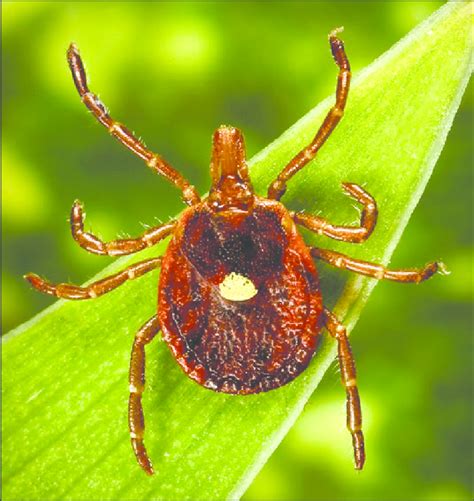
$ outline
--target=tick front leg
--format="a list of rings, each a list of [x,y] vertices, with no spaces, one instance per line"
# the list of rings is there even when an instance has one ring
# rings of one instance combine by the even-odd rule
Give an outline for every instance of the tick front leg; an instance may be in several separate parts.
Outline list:
[[[349,62],[345,52],[343,42],[338,38],[338,34],[342,31],[342,27],[332,31],[329,35],[329,40],[333,57],[339,68],[335,105],[331,108],[311,143],[298,153],[282,171],[268,189],[268,198],[279,200],[286,190],[286,184],[288,180],[311,161],[328,138],[343,116],[349,90],[351,74]]]
[[[359,393],[357,386],[355,363],[345,328],[329,310],[324,308],[324,320],[325,326],[331,336],[337,340],[338,346],[338,357],[341,374],[342,383],[346,390],[346,405],[347,427],[351,434],[352,438],[354,454],[355,467],[358,471],[362,469],[365,461],[365,451],[364,438],[362,430],[362,417]]]
[[[309,215],[302,213],[294,213],[293,218],[295,222],[321,235],[324,235],[337,240],[353,243],[360,243],[366,240],[372,233],[376,224],[378,212],[376,203],[373,197],[357,184],[347,183],[343,183],[343,189],[353,198],[363,205],[359,227],[341,226],[335,226],[323,219],[316,216]]]
[[[129,427],[132,447],[138,463],[148,475],[154,474],[153,467],[149,458],[143,441],[144,431],[144,417],[142,405],[142,396],[145,384],[145,345],[149,343],[155,336],[160,328],[157,315],[155,315],[143,325],[136,335],[133,345],[130,362],[129,381],[130,394],[129,399]]]
[[[74,82],[82,101],[95,117],[109,132],[113,136],[134,153],[146,162],[147,166],[164,177],[182,191],[183,200],[186,204],[191,205],[198,203],[200,198],[195,188],[176,170],[170,165],[159,155],[150,150],[122,124],[114,120],[108,113],[107,109],[97,96],[89,90],[85,69],[78,49],[75,44],[71,44],[67,52],[67,58]]]
[[[63,283],[57,284],[53,284],[32,273],[27,274],[23,277],[29,281],[32,286],[41,292],[61,298],[74,300],[91,299],[107,293],[118,287],[128,280],[140,277],[146,273],[155,269],[161,264],[161,257],[150,259],[133,264],[122,271],[84,287]]]
[[[380,280],[385,279],[399,282],[412,283],[419,283],[428,279],[437,272],[444,274],[449,274],[443,262],[434,262],[428,263],[423,269],[412,269],[388,270],[385,266],[364,261],[352,258],[346,255],[330,250],[315,248],[311,248],[311,253],[313,257],[320,259],[338,268],[345,269]]]
[[[133,239],[119,239],[108,242],[104,242],[93,234],[84,231],[84,214],[82,205],[79,201],[75,201],[72,208],[70,222],[72,235],[75,241],[83,248],[89,252],[100,255],[117,256],[127,255],[137,252],[154,245],[172,233],[176,225],[175,221],[147,230],[144,234],[137,238]]]

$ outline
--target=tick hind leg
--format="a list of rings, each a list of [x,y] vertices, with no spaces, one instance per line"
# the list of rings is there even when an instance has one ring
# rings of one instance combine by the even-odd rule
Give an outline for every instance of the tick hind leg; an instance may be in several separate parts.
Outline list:
[[[57,284],[53,284],[32,273],[27,274],[23,277],[29,281],[32,286],[41,292],[61,298],[76,300],[91,299],[107,293],[118,287],[128,280],[140,277],[146,273],[159,267],[161,262],[161,258],[153,258],[136,263],[115,274],[84,287],[63,283]]]
[[[331,108],[311,143],[298,153],[281,172],[275,181],[273,181],[268,190],[268,198],[279,200],[286,190],[286,184],[288,180],[312,160],[335,128],[343,116],[349,90],[351,74],[349,61],[345,53],[343,42],[337,36],[342,29],[340,28],[332,31],[329,35],[329,40],[333,57],[339,68],[338,80],[336,92],[336,104]]]
[[[143,441],[144,431],[144,417],[142,405],[142,396],[145,384],[145,347],[155,336],[160,328],[157,315],[155,315],[143,325],[137,333],[135,337],[131,354],[129,377],[129,387],[130,391],[128,411],[129,419],[129,427],[132,447],[138,463],[148,475],[152,475],[154,471]]]
[[[448,272],[443,262],[430,262],[424,268],[418,269],[411,269],[389,270],[385,266],[352,258],[341,253],[335,251],[317,248],[311,248],[311,253],[313,257],[320,259],[338,268],[344,269],[377,279],[385,279],[393,281],[408,283],[419,283],[428,279],[438,272],[445,274],[449,273]]]
[[[365,453],[364,438],[362,430],[362,417],[359,393],[357,387],[355,363],[353,357],[350,345],[345,328],[330,311],[324,308],[324,320],[325,326],[331,336],[337,340],[338,346],[338,357],[341,374],[341,379],[346,391],[346,405],[347,427],[352,437],[354,455],[355,469],[362,470],[365,460]]]
[[[360,243],[366,240],[372,233],[376,225],[378,212],[376,203],[374,198],[361,187],[359,185],[350,183],[343,183],[343,189],[353,198],[363,205],[360,222],[360,225],[355,227],[347,226],[336,226],[319,217],[302,213],[294,213],[293,218],[295,222],[321,235],[324,235],[337,240],[353,243]]]

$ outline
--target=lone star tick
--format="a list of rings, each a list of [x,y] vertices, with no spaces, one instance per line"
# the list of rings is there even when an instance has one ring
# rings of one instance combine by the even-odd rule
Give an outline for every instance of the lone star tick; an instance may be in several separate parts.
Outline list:
[[[300,225],[321,235],[351,243],[361,243],[369,237],[374,229],[378,214],[375,200],[359,185],[343,182],[343,190],[363,206],[359,226],[336,226],[319,217],[287,210],[279,200],[285,192],[287,182],[313,159],[343,116],[348,95],[351,75],[349,62],[337,29],[328,34],[332,55],[339,69],[335,105],[331,108],[313,140],[286,165],[269,187],[267,198],[256,196],[248,173],[243,135],[237,128],[222,125],[214,133],[210,169],[212,184],[209,195],[202,200],[194,187],[161,157],[151,151],[124,126],[113,119],[97,96],[89,90],[82,60],[75,44],[68,47],[67,58],[75,85],[84,104],[109,132],[153,169],[181,190],[183,199],[188,206],[179,219],[148,230],[141,237],[104,242],[84,229],[82,205],[76,201],[72,208],[70,223],[73,237],[81,247],[94,254],[116,256],[131,254],[156,244],[169,235],[173,236],[164,256],[141,261],[118,273],[84,287],[67,284],[52,284],[31,273],[24,277],[39,291],[65,299],[90,299],[109,292],[129,280],[161,267],[157,313],[140,328],[134,339],[130,363],[129,426],[132,446],[139,465],[149,474],[155,473],[144,445],[144,419],[141,400],[145,382],[145,347],[160,330],[176,360],[187,375],[202,386],[220,392],[243,395],[273,390],[290,382],[303,372],[314,356],[320,331],[324,327],[338,343],[338,358],[347,401],[347,426],[352,436],[356,469],[362,469],[365,459],[361,412],[354,361],[345,328],[323,304],[314,259],[373,278],[418,283],[430,278],[436,271],[445,271],[442,263],[431,262],[422,269],[392,271],[381,265],[358,260],[330,250],[307,246],[296,228]]]

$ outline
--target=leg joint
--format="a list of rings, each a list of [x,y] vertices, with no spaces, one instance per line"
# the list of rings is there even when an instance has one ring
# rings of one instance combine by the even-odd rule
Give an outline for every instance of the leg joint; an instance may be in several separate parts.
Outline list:
[[[346,329],[343,325],[339,324],[338,324],[335,329],[335,334],[336,332],[337,337],[344,336],[346,335]]]
[[[143,385],[137,385],[133,383],[130,383],[129,388],[130,395],[131,394],[141,395],[143,393],[144,389]]]
[[[344,383],[346,388],[356,387],[357,386],[357,382],[355,378],[353,378],[346,380]]]

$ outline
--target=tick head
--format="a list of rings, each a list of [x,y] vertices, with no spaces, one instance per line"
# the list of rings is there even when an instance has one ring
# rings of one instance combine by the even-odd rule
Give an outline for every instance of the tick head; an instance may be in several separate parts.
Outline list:
[[[231,212],[235,214],[240,212],[247,213],[252,209],[254,195],[248,172],[246,161],[245,147],[243,135],[237,128],[226,126],[221,126],[214,132],[212,156],[210,168],[211,172],[212,184],[208,201],[211,208],[218,213],[224,213]]]

